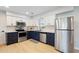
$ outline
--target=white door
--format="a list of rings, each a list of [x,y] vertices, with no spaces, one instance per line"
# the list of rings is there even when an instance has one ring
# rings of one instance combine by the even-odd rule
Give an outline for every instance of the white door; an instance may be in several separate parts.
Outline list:
[[[4,32],[0,32],[0,45],[6,44],[5,33]]]

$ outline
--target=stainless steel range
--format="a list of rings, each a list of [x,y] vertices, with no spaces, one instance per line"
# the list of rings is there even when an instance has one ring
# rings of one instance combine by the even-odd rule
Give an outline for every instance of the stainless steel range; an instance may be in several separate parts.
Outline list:
[[[26,26],[25,22],[16,22],[17,26],[16,25],[16,30],[18,33],[18,42],[19,42],[27,40],[26,30],[25,32],[24,27]]]
[[[18,42],[21,42],[27,40],[27,32],[25,31],[20,31],[19,29],[18,34]],[[17,30],[16,29],[16,31],[17,31]]]

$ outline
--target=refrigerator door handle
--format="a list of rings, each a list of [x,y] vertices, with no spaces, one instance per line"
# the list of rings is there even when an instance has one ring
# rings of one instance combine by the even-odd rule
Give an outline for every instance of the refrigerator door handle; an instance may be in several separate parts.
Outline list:
[[[56,28],[57,30],[59,26],[59,22],[57,17],[56,19]]]

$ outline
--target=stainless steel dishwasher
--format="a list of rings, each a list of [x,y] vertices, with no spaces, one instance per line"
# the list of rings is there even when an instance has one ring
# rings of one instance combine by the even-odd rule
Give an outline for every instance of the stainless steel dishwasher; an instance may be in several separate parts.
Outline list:
[[[46,33],[40,33],[40,41],[44,43],[46,43]]]

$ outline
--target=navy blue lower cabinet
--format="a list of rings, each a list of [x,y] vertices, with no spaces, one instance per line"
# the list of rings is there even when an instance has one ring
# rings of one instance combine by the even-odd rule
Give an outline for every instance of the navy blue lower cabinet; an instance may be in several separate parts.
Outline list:
[[[27,39],[32,39],[33,34],[32,31],[27,31]]]
[[[40,39],[40,33],[36,31],[28,31],[27,34],[27,39],[33,39],[39,41]]]
[[[54,46],[55,42],[55,33],[47,33],[46,36],[46,43],[50,45]]]
[[[18,43],[18,32],[8,32],[10,33],[6,33],[6,39],[7,45],[13,44],[14,43]]]
[[[33,39],[37,40],[38,42],[40,39],[40,33],[38,32],[34,32],[33,35]]]

